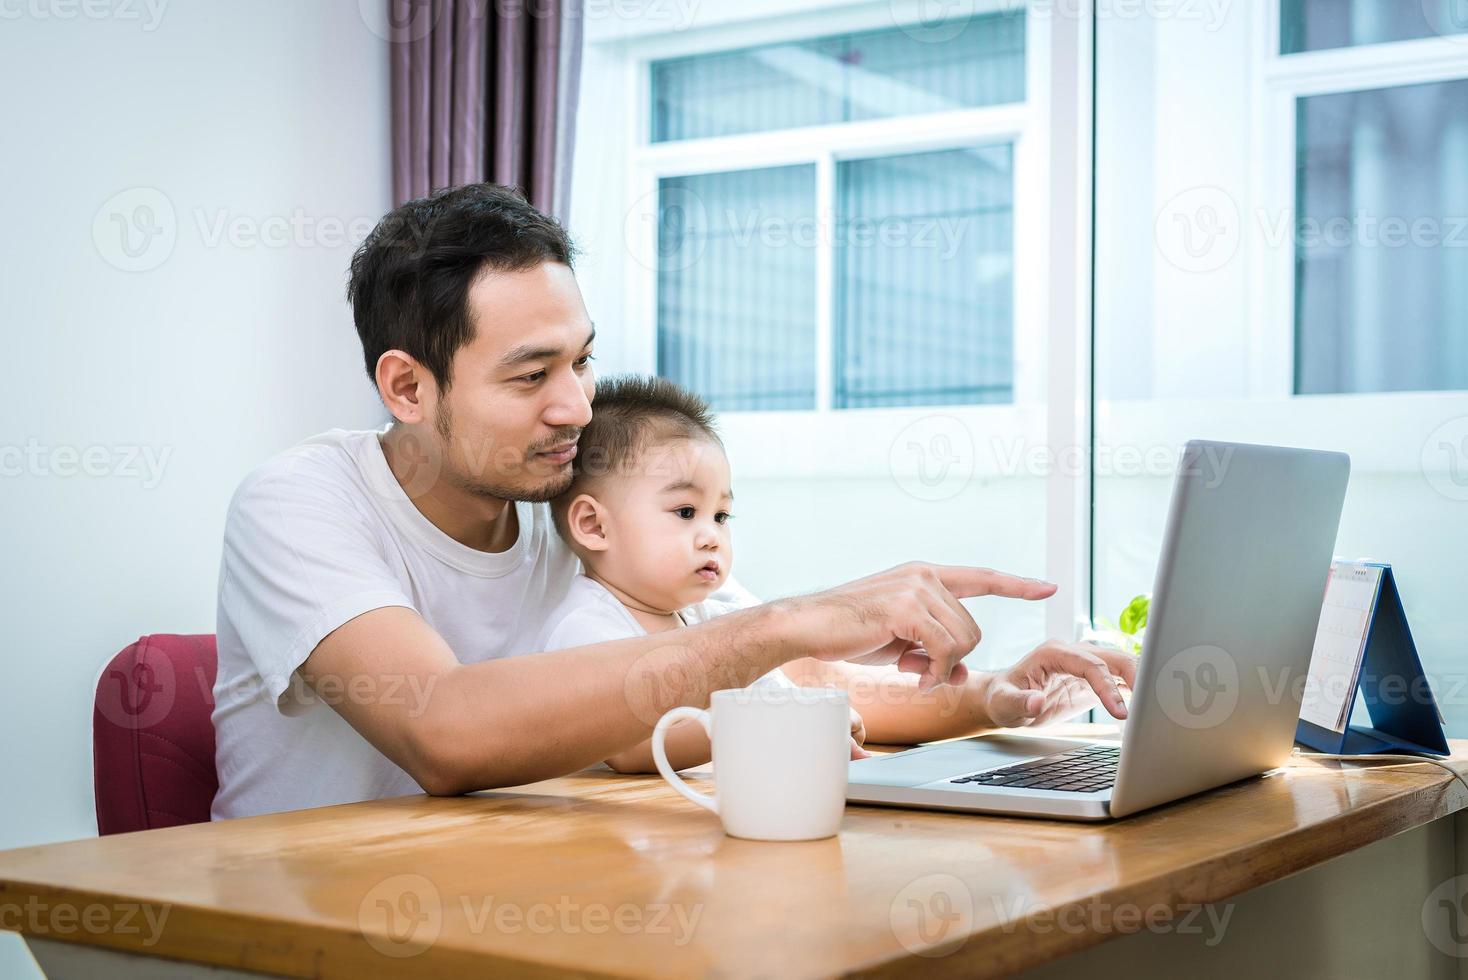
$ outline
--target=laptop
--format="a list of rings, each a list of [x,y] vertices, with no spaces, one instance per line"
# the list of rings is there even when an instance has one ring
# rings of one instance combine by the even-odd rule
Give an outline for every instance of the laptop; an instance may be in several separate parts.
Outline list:
[[[1122,817],[1278,768],[1290,757],[1349,474],[1349,457],[1342,453],[1195,440],[1184,447],[1173,489],[1136,680],[1121,742],[1000,733],[949,741],[850,763],[847,798],[849,802],[1091,821]]]

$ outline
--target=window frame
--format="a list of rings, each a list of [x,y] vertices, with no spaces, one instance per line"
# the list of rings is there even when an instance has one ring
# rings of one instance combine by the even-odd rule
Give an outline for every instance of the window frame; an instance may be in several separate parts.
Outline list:
[[[1261,135],[1251,172],[1253,213],[1244,217],[1250,224],[1252,278],[1260,287],[1252,292],[1252,390],[1260,396],[1295,399],[1336,398],[1360,400],[1399,410],[1415,401],[1422,406],[1414,415],[1425,418],[1436,413],[1447,391],[1296,394],[1295,249],[1292,232],[1297,218],[1296,186],[1297,102],[1299,98],[1468,79],[1468,34],[1358,45],[1281,55],[1281,0],[1269,0],[1265,15],[1256,19],[1254,76],[1260,80],[1254,101],[1252,126]],[[1270,248],[1260,239],[1260,222],[1281,220],[1291,232],[1288,247]]]
[[[686,48],[665,41],[635,50],[636,93],[631,160],[633,210],[628,223],[641,231],[633,248],[645,273],[631,291],[629,323],[641,325],[633,353],[643,363],[656,365],[657,276],[655,266],[659,181],[665,178],[793,165],[815,166],[817,233],[814,296],[815,413],[888,411],[880,408],[833,408],[836,265],[835,233],[837,165],[844,161],[1008,143],[1013,147],[1015,236],[1014,251],[1014,403],[1036,402],[1043,393],[1043,360],[1033,348],[1034,335],[1016,328],[1022,318],[1021,302],[1036,291],[1039,269],[1032,238],[1020,235],[1021,215],[1035,213],[1035,198],[1045,190],[1024,175],[1034,172],[1034,114],[1029,94],[1030,24],[1026,24],[1026,101],[938,113],[793,128],[727,136],[658,142],[651,142],[651,79],[653,62],[667,58],[893,26],[890,20],[873,22],[871,10],[826,12],[813,35],[788,29],[771,38],[768,24],[746,33],[725,30],[714,47],[705,39],[689,39]],[[992,4],[996,13],[1007,9],[1002,0]],[[729,411],[724,416],[767,414]]]

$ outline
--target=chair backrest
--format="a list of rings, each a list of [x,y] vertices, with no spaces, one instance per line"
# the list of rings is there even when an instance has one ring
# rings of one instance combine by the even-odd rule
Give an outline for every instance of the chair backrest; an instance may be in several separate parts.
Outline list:
[[[159,635],[144,636],[117,654],[101,673],[94,702],[93,731],[95,799],[99,834],[104,835],[208,821],[218,784],[215,766],[215,735],[211,718],[217,661],[214,635]]]

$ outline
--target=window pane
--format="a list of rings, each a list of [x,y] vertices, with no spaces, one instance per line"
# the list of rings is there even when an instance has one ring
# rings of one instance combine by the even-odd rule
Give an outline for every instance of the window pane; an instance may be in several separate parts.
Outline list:
[[[1312,0],[1281,0],[1281,54],[1468,33],[1468,6],[1460,0]]]
[[[1455,85],[1311,96],[1298,114],[1299,133],[1275,132],[1254,108],[1262,80],[1247,56],[1267,6],[1235,3],[1224,20],[1100,18],[1096,32],[1094,613],[1114,622],[1129,598],[1152,588],[1179,447],[1193,437],[1345,451],[1353,460],[1335,554],[1391,561],[1419,653],[1453,737],[1468,734],[1468,703],[1460,695],[1468,606],[1463,600],[1462,558],[1468,546],[1468,390],[1299,397],[1300,372],[1345,392],[1446,380],[1432,358],[1461,361],[1468,316],[1461,252],[1448,236],[1468,215],[1468,161],[1459,104],[1468,97]],[[1437,247],[1301,247],[1322,217],[1350,215],[1364,209],[1358,234],[1385,235],[1385,217],[1431,218],[1444,232]],[[1283,293],[1292,266],[1303,271],[1295,297]]]
[[[844,162],[838,165],[837,299],[835,333],[834,403],[837,408],[938,405],[1011,402],[1013,393],[1013,146],[1006,145]]]
[[[1023,101],[1024,97],[1024,13],[1023,9],[976,18],[955,27],[955,37],[942,32],[942,44],[918,30],[889,29],[660,61],[652,64],[652,135],[653,142],[720,136],[933,112]]]
[[[1468,389],[1468,80],[1301,98],[1297,110],[1296,392],[1323,393]]]
[[[814,298],[815,254],[808,237],[814,234],[815,173],[813,164],[778,168],[667,178],[659,181],[657,373],[703,394],[716,410],[810,409],[815,407]]]

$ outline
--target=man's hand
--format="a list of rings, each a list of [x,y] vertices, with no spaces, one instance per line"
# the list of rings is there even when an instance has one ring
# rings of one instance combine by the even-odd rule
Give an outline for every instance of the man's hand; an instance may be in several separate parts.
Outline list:
[[[1127,710],[1122,694],[1135,684],[1136,656],[1113,649],[1087,644],[1068,644],[1052,639],[1038,647],[1013,666],[992,675],[985,691],[984,707],[993,724],[999,727],[1025,727],[1071,717],[1099,702],[1117,719],[1126,718]]]
[[[772,603],[791,615],[792,652],[826,661],[840,660],[869,665],[895,664],[903,671],[921,675],[920,690],[925,692],[941,684],[962,685],[969,675],[960,660],[975,648],[983,634],[959,599],[990,594],[1033,601],[1050,597],[1056,590],[1055,584],[980,568],[912,562],[821,593]]]

